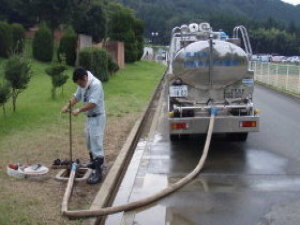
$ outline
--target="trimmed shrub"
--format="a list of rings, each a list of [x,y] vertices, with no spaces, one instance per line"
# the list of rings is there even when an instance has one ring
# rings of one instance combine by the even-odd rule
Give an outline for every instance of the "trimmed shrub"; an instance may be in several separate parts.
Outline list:
[[[144,52],[144,40],[143,36],[138,36],[136,37],[137,41],[137,59],[136,59],[137,61],[141,60],[142,57]]]
[[[34,38],[32,47],[33,49],[33,57],[38,60],[44,62],[51,62],[52,60],[54,47],[53,36],[51,30],[45,25],[47,24],[42,24],[39,28],[39,29],[36,33]]]
[[[114,61],[113,57],[109,54],[108,55],[108,70],[110,75],[111,75],[115,73],[119,70],[119,68],[118,64]]]
[[[12,49],[14,53],[22,53],[24,48],[25,38],[25,31],[24,27],[20,24],[19,24],[16,23],[11,25],[12,35]]]
[[[129,11],[121,10],[123,11],[116,11],[112,13],[110,21],[110,29],[109,36],[111,40],[120,41],[124,42],[125,48],[125,62],[130,63],[134,62],[140,59],[143,53],[143,48],[144,42],[143,38],[144,30],[144,22],[138,19]]]
[[[64,59],[67,65],[74,66],[76,59],[76,51],[77,41],[77,37],[76,33],[72,30],[68,30],[63,36],[60,41],[59,47],[57,51],[57,52],[58,61],[63,63]]]
[[[29,82],[31,78],[31,67],[28,61],[23,57],[19,55],[14,55],[7,60],[4,70],[4,74],[5,78],[9,83],[11,86],[12,90],[13,110],[14,111],[16,111],[16,101],[18,96],[22,91],[26,89]]]
[[[125,33],[124,34],[125,55],[125,62],[128,63],[132,63],[136,61],[137,60],[138,52],[137,44],[135,39],[135,35],[133,31],[131,30],[130,30]]]
[[[0,56],[5,57],[7,58],[10,54],[12,49],[12,34],[11,27],[8,23],[4,22],[0,22]]]
[[[80,66],[88,70],[94,74],[97,78],[104,82],[109,80],[108,63],[108,54],[105,50],[97,48],[86,48],[82,50],[81,50],[79,54],[79,66]]]
[[[137,45],[137,59],[135,60],[139,61],[141,58],[143,54],[144,50],[144,22],[142,20],[135,18],[134,27],[135,37]]]
[[[45,70],[47,74],[51,77],[52,85],[51,96],[52,94],[52,99],[55,99],[56,97],[56,89],[60,87],[62,87],[62,94],[63,92],[63,85],[65,84],[69,77],[68,76],[63,74],[63,72],[67,69],[66,66],[62,65],[52,65],[52,66],[48,68]]]

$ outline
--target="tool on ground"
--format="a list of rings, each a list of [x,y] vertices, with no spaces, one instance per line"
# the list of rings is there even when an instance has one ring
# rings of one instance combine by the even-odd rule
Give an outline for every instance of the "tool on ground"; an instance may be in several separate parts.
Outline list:
[[[70,155],[70,159],[72,162],[72,106],[71,102],[72,103],[70,99],[69,106],[69,143],[70,147],[69,145],[70,149],[69,153]]]
[[[71,100],[70,100],[68,108],[69,118],[69,159],[61,160],[63,159],[55,159],[52,164],[51,168],[54,169],[70,169],[72,165],[73,161],[73,147],[72,149],[73,143],[72,126],[72,104]],[[80,163],[79,159],[76,159],[76,163],[79,164],[81,164]]]
[[[16,164],[8,164],[7,167],[7,174],[10,176],[17,178],[23,178],[38,177],[42,177],[48,173],[49,171],[49,169],[43,165],[41,164],[22,164],[18,163]]]
[[[52,164],[51,169],[70,169],[72,165],[73,161],[65,159],[66,160],[63,160],[58,158],[54,160]],[[76,163],[81,165],[81,163],[79,159],[76,159],[75,161]]]

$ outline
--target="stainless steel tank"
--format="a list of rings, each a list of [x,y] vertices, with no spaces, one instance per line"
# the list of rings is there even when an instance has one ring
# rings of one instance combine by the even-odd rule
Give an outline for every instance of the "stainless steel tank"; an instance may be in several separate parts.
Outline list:
[[[229,42],[218,40],[207,40],[203,41],[199,41],[189,44],[178,52],[175,57],[173,63],[173,72],[176,77],[181,78],[184,83],[189,85],[194,88],[203,90],[212,89],[224,89],[226,86],[231,85],[244,78],[248,70],[248,60],[247,55],[243,49]]]

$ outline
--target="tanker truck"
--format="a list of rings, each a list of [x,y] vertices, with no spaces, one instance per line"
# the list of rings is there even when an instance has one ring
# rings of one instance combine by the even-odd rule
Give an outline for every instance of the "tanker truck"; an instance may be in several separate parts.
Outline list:
[[[249,60],[252,54],[251,46],[248,35],[247,29],[241,25],[234,28],[232,38],[222,31],[213,31],[209,23],[203,23],[199,24],[193,23],[192,24],[175,27],[172,31],[169,53],[167,80],[168,90],[168,121],[171,141],[179,140],[191,134],[206,134],[208,128],[211,110],[213,109],[217,111],[214,133],[225,134],[232,140],[237,141],[246,141],[249,132],[255,132],[259,131],[259,116],[253,102],[254,80],[254,72],[250,69]]]

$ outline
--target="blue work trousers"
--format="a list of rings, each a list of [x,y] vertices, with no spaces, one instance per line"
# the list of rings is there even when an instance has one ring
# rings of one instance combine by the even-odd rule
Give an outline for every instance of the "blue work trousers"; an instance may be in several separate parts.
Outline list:
[[[98,157],[104,157],[104,151],[103,142],[105,129],[106,119],[105,113],[95,117],[88,117],[86,121],[85,133],[86,137],[86,141],[88,150],[92,153],[94,159]]]

